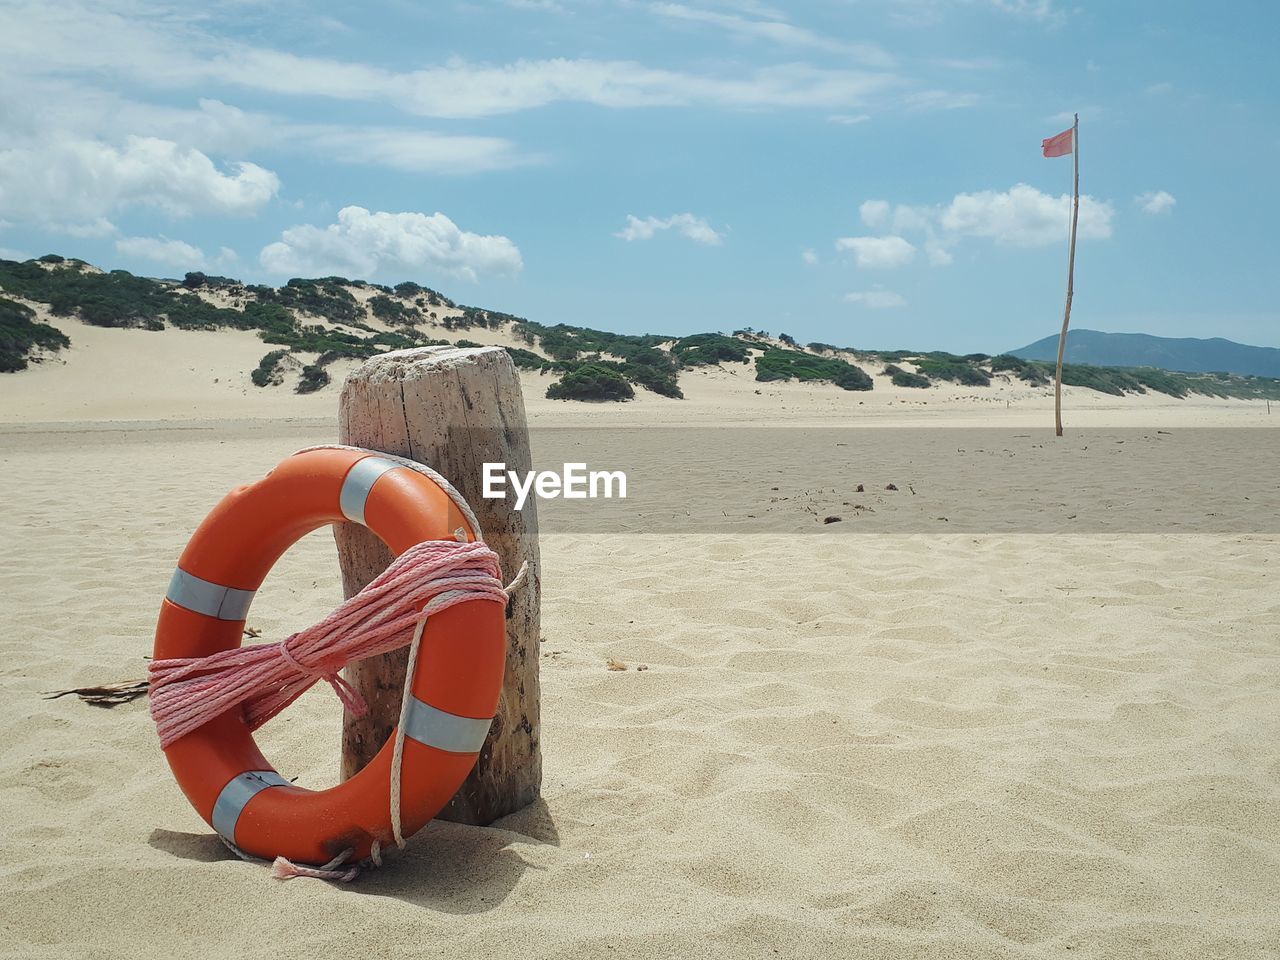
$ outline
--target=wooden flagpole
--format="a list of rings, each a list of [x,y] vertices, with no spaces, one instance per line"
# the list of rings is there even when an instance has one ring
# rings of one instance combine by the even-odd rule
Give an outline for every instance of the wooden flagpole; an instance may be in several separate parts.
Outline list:
[[[1063,433],[1062,416],[1062,379],[1063,363],[1073,297],[1074,267],[1079,207],[1079,156],[1078,139],[1079,119],[1075,113],[1072,131],[1072,148],[1074,172],[1072,216],[1069,249],[1069,264],[1063,323],[1060,335],[1055,376],[1055,422],[1056,436],[1061,437]]]

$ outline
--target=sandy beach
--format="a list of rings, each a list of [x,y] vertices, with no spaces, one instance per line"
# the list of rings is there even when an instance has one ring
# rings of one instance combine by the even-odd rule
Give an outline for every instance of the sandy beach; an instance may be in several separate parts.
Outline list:
[[[1280,954],[1280,673],[1276,446],[1272,441],[1179,485],[1181,455],[1169,451],[1124,475],[1172,518],[1235,515],[1238,525],[1041,528],[1001,522],[1011,511],[1039,515],[1016,482],[1051,456],[1051,395],[1021,386],[848,394],[826,386],[760,385],[729,371],[691,376],[683,403],[652,397],[609,407],[546,401],[539,376],[526,377],[531,427],[619,433],[640,456],[665,454],[660,426],[1010,428],[1028,435],[998,466],[1011,483],[966,499],[948,458],[894,462],[892,443],[863,472],[880,504],[894,478],[963,510],[963,530],[922,526],[930,511],[881,506],[872,527],[820,523],[800,506],[778,505],[767,529],[712,529],[710,501],[683,531],[573,531],[549,522],[543,538],[543,801],[486,829],[435,822],[398,855],[350,885],[270,881],[266,869],[234,859],[187,805],[165,765],[143,700],[105,710],[45,691],[143,676],[161,596],[178,552],[216,499],[298,448],[335,439],[336,387],[307,397],[243,384],[262,346],[251,335],[101,330],[101,344],[85,328],[65,363],[0,378],[0,601],[5,744],[0,753],[2,956],[18,958],[418,956],[579,957],[1265,958]],[[1069,441],[1085,438],[1280,425],[1258,402],[1108,396],[1067,390]],[[319,619],[342,598],[330,532],[317,531],[284,557],[257,598],[248,622],[273,641]],[[315,788],[336,782],[340,705],[322,684],[258,737],[281,772]],[[155,378],[126,375],[127,337],[149,337],[167,357]],[[1035,492],[1048,507],[1078,495],[1071,474],[1049,474]],[[1235,514],[1245,491],[1258,513]]]

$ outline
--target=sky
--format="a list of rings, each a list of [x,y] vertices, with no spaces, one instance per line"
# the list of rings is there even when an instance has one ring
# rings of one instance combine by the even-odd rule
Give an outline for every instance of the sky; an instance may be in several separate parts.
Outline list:
[[[412,279],[462,302],[531,318],[625,332],[679,334],[746,327],[844,346],[1000,352],[1057,332],[1064,301],[1072,162],[1041,157],[1040,142],[1080,120],[1081,208],[1072,327],[1228,339],[1280,347],[1276,226],[1280,221],[1280,69],[1273,54],[1276,16],[1270,3],[1019,0],[815,0],[811,2],[575,0],[347,3],[223,0],[197,5],[131,0],[0,1],[0,257],[21,259],[52,252],[155,277],[196,270],[276,285],[292,277],[338,275],[389,283]]]

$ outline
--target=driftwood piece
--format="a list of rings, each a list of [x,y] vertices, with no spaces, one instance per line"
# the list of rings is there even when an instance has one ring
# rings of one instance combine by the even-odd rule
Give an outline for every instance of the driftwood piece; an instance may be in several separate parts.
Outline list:
[[[55,699],[74,694],[83,701],[97,706],[110,707],[131,701],[148,694],[149,680],[139,679],[49,692],[44,695],[44,699]]]
[[[540,574],[535,503],[530,502],[518,513],[504,500],[482,498],[482,464],[498,461],[523,474],[531,468],[528,432],[518,374],[508,354],[500,348],[429,347],[392,352],[372,358],[350,374],[342,390],[339,419],[341,442],[411,458],[432,467],[453,483],[475,511],[487,542],[499,556],[508,580],[528,561],[529,576],[510,601],[507,623],[508,653],[503,691],[495,719],[474,771],[439,817],[469,824],[487,824],[532,802],[539,797],[541,773],[538,655]],[[344,674],[370,706],[366,717],[344,716],[341,774],[344,780],[359,771],[381,748],[398,720],[408,649],[349,665]],[[391,562],[391,555],[382,542],[358,524],[339,524],[334,527],[346,597],[354,595]]]

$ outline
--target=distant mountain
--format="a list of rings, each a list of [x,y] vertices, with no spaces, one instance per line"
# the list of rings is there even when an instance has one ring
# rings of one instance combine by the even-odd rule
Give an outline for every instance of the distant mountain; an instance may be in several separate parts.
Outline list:
[[[1069,331],[1065,356],[1066,362],[1102,366],[1142,367],[1147,366],[1182,372],[1197,373],[1226,372],[1275,378],[1280,376],[1280,348],[1251,346],[1224,339],[1169,338],[1143,334],[1120,334],[1081,329]],[[1009,353],[1022,359],[1056,361],[1059,337],[1055,334]]]

